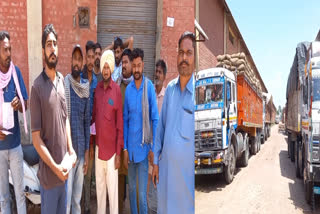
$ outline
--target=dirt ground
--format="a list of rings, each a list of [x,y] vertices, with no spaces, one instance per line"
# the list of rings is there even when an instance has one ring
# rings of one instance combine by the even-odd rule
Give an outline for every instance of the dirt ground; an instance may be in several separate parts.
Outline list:
[[[262,146],[260,151],[257,155],[253,156],[249,159],[249,165],[245,168],[239,168],[231,185],[226,185],[221,175],[197,176],[196,179],[195,205],[197,214],[202,214],[213,213],[217,214],[221,213],[225,214],[229,213],[236,214],[279,214],[320,213],[320,203],[317,201],[316,211],[312,212],[312,208],[305,202],[304,193],[303,181],[295,176],[294,164],[289,160],[287,150],[286,136],[278,132],[278,126],[273,126],[271,136],[266,143]]]

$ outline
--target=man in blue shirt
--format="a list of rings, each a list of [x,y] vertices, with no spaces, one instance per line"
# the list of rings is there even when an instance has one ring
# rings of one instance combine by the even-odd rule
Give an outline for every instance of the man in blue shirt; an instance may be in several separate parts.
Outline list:
[[[1,115],[0,128],[0,209],[3,214],[11,213],[9,185],[9,175],[8,170],[10,169],[14,187],[17,207],[18,214],[26,214],[26,206],[24,193],[23,172],[23,155],[21,145],[21,141],[18,117],[18,110],[23,113],[23,109],[21,101],[24,102],[25,109],[26,111],[27,105],[26,101],[28,98],[26,88],[19,68],[13,65],[11,61],[11,51],[10,36],[8,32],[2,31],[0,33],[0,110],[0,114],[2,114],[4,110],[2,104],[9,104],[9,111],[13,111],[14,121],[13,128],[6,130],[2,119],[8,115]],[[15,74],[17,78],[15,82],[14,77]],[[19,94],[21,94],[22,98],[19,98]],[[6,131],[10,132],[10,134],[4,132]],[[21,92],[18,92],[19,88]]]
[[[194,187],[195,183],[194,178],[194,90],[194,79],[193,74],[194,70],[195,48],[195,37],[193,33],[189,32],[185,32],[179,39],[178,48],[177,65],[179,73],[179,77],[173,80],[168,84],[163,101],[161,113],[157,130],[154,151],[154,160],[153,177],[154,187],[158,183],[157,189],[158,191],[158,214],[168,214],[175,213],[194,214],[195,210],[194,205]]]
[[[132,66],[134,81],[130,82],[126,89],[125,95],[124,112],[123,111],[124,119],[124,165],[128,170],[129,192],[130,206],[132,214],[137,214],[136,182],[138,177],[138,184],[139,206],[140,214],[147,214],[147,192],[148,170],[148,157],[153,158],[152,148],[153,148],[157,124],[159,119],[156,98],[155,90],[154,86],[150,80],[143,76],[144,62],[143,63],[144,54],[143,50],[137,48],[132,51]]]
[[[95,43],[92,41],[87,41],[86,46],[86,63],[83,70],[80,76],[84,79],[88,79],[90,84],[90,118],[92,117],[94,98],[94,93],[97,86],[98,81],[96,76],[94,72],[95,50]],[[84,189],[85,213],[90,213],[90,203],[91,193],[90,188],[91,190],[92,177],[94,161],[95,143],[95,133],[90,133],[92,134],[91,136],[89,148],[89,157],[88,170],[86,176],[85,174]]]
[[[65,78],[65,92],[67,104],[68,116],[70,119],[71,134],[73,146],[78,158],[76,164],[69,173],[68,180],[67,207],[67,213],[81,214],[81,209],[80,202],[81,198],[84,176],[87,172],[89,153],[90,129],[90,124],[91,118],[90,111],[89,84],[88,80],[80,77],[80,74],[83,62],[83,54],[80,45],[76,45],[73,50],[72,55],[72,73],[67,75]]]

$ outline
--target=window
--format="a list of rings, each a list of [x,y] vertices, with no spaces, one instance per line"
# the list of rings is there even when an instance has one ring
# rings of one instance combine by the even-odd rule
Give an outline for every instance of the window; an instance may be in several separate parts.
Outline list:
[[[236,100],[235,86],[235,83],[232,83],[232,92],[233,102],[237,101]]]
[[[231,99],[231,84],[228,80],[227,85],[227,99],[230,103]]]
[[[230,41],[233,46],[235,41],[235,36],[230,27],[229,30],[229,41]]]
[[[214,84],[210,85],[206,85],[197,87],[196,91],[197,103],[195,104],[199,105],[202,104],[206,104],[214,102],[222,102],[223,100],[223,85],[221,84]]]

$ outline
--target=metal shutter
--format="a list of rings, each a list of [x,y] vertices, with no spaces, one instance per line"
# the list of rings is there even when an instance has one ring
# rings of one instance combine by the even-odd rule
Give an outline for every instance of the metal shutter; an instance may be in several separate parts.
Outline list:
[[[157,0],[98,0],[98,42],[104,47],[110,45],[115,37],[119,36],[124,40],[130,36],[134,36],[134,48],[138,47],[144,49],[144,60],[145,64],[144,69],[144,74],[152,80],[155,68],[156,40],[157,9]]]

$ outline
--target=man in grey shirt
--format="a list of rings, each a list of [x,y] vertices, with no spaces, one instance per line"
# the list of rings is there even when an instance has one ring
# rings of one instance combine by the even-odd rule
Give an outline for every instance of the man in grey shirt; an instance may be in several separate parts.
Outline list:
[[[72,145],[69,121],[67,115],[67,110],[65,97],[64,82],[63,75],[56,71],[56,67],[58,60],[57,34],[52,24],[45,25],[42,37],[42,51],[45,64],[44,69],[34,82],[31,92],[31,124],[33,143],[40,157],[38,176],[40,181],[41,205],[41,210],[49,214],[66,213],[66,203],[67,183],[65,182],[68,178],[68,171],[61,163],[67,151],[71,155],[76,155]],[[75,161],[70,164],[74,165]]]

